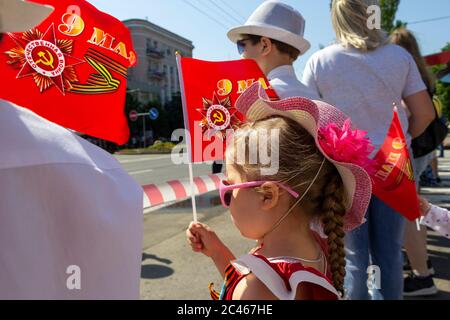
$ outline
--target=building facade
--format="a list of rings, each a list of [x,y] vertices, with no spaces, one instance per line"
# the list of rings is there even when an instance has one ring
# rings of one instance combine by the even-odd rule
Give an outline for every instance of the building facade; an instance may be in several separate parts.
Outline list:
[[[134,47],[138,57],[138,61],[137,65],[129,70],[128,81],[128,88],[140,102],[145,103],[152,101],[159,101],[162,107],[166,103],[172,100],[173,95],[180,92],[175,52],[179,51],[183,57],[192,57],[194,47],[191,41],[156,25],[146,20],[138,19],[130,19],[122,22],[129,28],[133,41]]]

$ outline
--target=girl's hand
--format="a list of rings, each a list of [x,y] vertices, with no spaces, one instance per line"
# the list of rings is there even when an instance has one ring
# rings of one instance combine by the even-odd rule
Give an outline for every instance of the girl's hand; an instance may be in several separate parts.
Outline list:
[[[203,254],[208,257],[212,257],[223,252],[226,248],[215,232],[206,225],[198,222],[191,222],[186,232],[188,242],[194,252],[204,253]]]
[[[420,197],[419,196],[420,208],[420,212],[422,216],[426,216],[428,213],[431,207],[430,203],[424,198]]]

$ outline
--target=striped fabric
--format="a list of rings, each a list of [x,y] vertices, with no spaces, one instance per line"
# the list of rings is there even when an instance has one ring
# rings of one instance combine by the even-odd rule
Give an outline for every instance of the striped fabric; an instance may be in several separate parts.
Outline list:
[[[214,284],[212,282],[209,286],[210,293],[212,300],[224,300],[226,294],[232,286],[235,286],[238,282],[239,276],[240,276],[234,267],[230,263],[225,270],[225,277],[224,282],[221,293],[217,292],[214,288]]]
[[[171,202],[185,199],[191,197],[191,186],[188,179],[181,180],[176,180],[156,185],[157,184],[152,184],[143,186],[145,196],[144,197],[144,208],[147,208],[156,206]],[[219,186],[221,180],[225,179],[225,174],[211,174],[194,178],[194,194],[199,195],[213,191],[218,190]]]

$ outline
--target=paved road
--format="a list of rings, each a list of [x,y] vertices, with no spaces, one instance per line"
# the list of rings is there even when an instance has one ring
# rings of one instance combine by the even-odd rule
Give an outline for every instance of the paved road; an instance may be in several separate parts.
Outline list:
[[[141,185],[144,185],[156,183],[156,184],[166,182],[172,180],[188,178],[188,165],[177,165],[172,162],[170,155],[115,155],[115,156],[129,174],[133,176]],[[209,174],[211,173],[211,165],[207,164],[194,164],[193,166],[194,176]]]

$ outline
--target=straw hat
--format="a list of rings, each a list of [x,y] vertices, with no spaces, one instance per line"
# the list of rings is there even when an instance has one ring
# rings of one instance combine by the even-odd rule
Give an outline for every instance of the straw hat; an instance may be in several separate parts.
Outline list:
[[[364,217],[369,205],[372,193],[372,181],[364,166],[364,162],[372,163],[368,156],[372,147],[369,140],[361,137],[361,131],[348,133],[353,136],[353,140],[346,142],[353,145],[361,144],[361,148],[355,148],[355,154],[343,155],[349,159],[359,158],[357,153],[367,155],[367,161],[364,156],[354,163],[335,159],[339,158],[331,151],[325,152],[323,146],[323,130],[330,127],[345,128],[349,123],[349,118],[335,107],[320,101],[313,101],[305,98],[297,97],[276,101],[270,101],[265,91],[258,81],[245,91],[236,102],[236,108],[250,121],[256,121],[276,115],[287,117],[297,122],[312,135],[320,152],[336,167],[342,179],[345,190],[346,200],[345,206],[347,211],[344,220],[344,231],[350,231],[364,223]],[[352,147],[341,146],[341,150],[348,150],[350,154]]]

